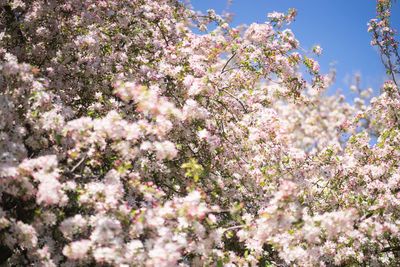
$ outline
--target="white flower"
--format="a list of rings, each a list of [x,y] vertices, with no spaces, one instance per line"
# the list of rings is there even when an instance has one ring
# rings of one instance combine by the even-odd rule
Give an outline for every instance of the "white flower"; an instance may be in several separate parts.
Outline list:
[[[84,259],[87,255],[87,253],[91,247],[91,241],[89,240],[82,240],[78,241],[75,241],[64,247],[63,251],[62,251],[64,255],[70,259],[75,260]]]
[[[161,142],[154,142],[153,144],[155,148],[156,152],[156,156],[158,160],[168,159],[170,160],[176,157],[178,153],[178,152],[173,143],[169,141],[165,141]]]

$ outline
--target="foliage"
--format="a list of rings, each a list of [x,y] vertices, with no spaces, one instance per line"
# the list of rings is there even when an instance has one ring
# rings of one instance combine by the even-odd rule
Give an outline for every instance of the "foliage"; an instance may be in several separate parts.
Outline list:
[[[357,89],[359,96],[351,106],[341,95],[327,96],[324,92],[334,79],[334,73],[322,75],[312,53],[303,53],[298,41],[288,26],[297,13],[292,8],[287,14],[272,12],[265,23],[233,28],[225,18],[210,10],[204,15],[177,0],[45,0],[0,1],[0,151],[0,261],[8,266],[285,266],[399,265],[400,251],[400,141],[399,118],[400,97],[396,79],[399,65],[394,30],[389,28],[390,2],[378,0],[378,18],[370,23],[374,43],[380,47],[390,78],[383,86],[381,96],[370,99],[371,90]],[[320,46],[311,49],[316,57],[323,52]]]

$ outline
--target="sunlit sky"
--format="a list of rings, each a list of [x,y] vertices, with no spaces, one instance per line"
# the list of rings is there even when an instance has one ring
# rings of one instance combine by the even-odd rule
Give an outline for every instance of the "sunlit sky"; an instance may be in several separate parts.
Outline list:
[[[367,30],[367,22],[376,16],[375,4],[377,0],[233,0],[231,5],[227,6],[227,0],[191,0],[192,6],[197,10],[205,11],[209,9],[214,9],[219,13],[226,11],[234,14],[233,25],[259,23],[265,22],[267,13],[274,11],[286,12],[290,7],[298,10],[297,20],[289,26],[293,31],[304,49],[309,50],[316,44],[320,45],[323,49],[323,55],[318,59],[322,72],[328,72],[330,64],[334,64],[337,71],[337,80],[330,92],[340,89],[347,97],[351,98],[349,86],[355,73],[360,73],[362,78],[361,87],[372,87],[377,94],[381,85],[385,78],[385,72],[376,49],[370,46],[371,37]],[[396,28],[400,30],[400,4],[396,3],[393,10],[392,23]]]

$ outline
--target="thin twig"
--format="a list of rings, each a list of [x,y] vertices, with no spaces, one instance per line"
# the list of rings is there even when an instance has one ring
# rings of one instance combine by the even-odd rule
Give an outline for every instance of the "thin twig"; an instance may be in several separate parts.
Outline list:
[[[224,73],[225,69],[231,60],[236,56],[236,52],[235,51],[232,55],[227,61],[221,71],[221,74]]]
[[[80,161],[72,168],[70,172],[72,173],[86,160],[87,156],[85,154]]]
[[[222,89],[220,90],[226,93],[237,101],[242,107],[246,114],[247,112],[248,114],[248,110],[243,102],[235,96],[228,91],[224,89]]]

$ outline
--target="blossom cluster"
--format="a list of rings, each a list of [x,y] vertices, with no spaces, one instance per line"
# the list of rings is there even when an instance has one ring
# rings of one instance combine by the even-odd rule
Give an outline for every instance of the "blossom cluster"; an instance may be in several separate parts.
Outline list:
[[[399,66],[400,64],[399,41],[397,38],[397,32],[391,24],[391,9],[393,4],[391,0],[377,0],[377,18],[371,19],[368,25],[368,32],[372,33],[372,37],[371,45],[375,46],[379,49],[381,56],[382,63],[385,67],[387,73],[391,78],[393,82],[397,85],[397,81],[400,70]]]
[[[0,265],[13,266],[159,266],[397,266],[400,258],[400,94],[395,79],[385,82],[380,95],[371,99],[371,91],[357,88],[358,96],[351,105],[341,94],[327,96],[326,89],[333,83],[334,73],[323,75],[316,60],[301,52],[299,41],[288,27],[297,13],[292,8],[287,14],[275,12],[267,14],[265,22],[232,28],[227,17],[220,16],[211,10],[204,14],[177,0],[88,0],[84,1],[6,0],[0,4],[0,40]],[[316,45],[310,51],[319,56],[323,49]]]

